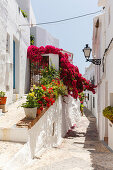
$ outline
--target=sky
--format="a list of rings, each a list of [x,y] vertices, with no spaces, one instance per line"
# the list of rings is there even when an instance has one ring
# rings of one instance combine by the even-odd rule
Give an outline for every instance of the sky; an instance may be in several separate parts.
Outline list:
[[[59,47],[63,49],[73,53],[74,55],[73,64],[77,66],[78,66],[80,73],[84,74],[85,70],[85,67],[88,67],[90,63],[86,62],[85,63],[85,58],[82,50],[85,46],[85,44],[89,44],[89,45],[92,49],[92,45],[93,25],[93,18],[100,14],[97,14],[89,16],[86,17],[59,23],[47,25],[43,25],[39,26],[47,30],[53,36],[58,39],[59,39]],[[101,9],[98,6],[98,0],[31,0],[32,6],[36,17],[37,23],[47,22],[50,21],[54,21],[68,18],[83,15],[89,13],[95,12]]]

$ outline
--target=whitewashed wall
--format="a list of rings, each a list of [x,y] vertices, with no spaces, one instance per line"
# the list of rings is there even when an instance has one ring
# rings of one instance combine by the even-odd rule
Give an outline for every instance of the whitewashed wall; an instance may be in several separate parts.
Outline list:
[[[5,83],[6,67],[6,44],[7,28],[7,18],[8,14],[7,7],[7,0],[2,0],[0,3],[0,90],[4,90],[5,92]]]
[[[101,140],[104,140],[104,137],[108,137],[108,130],[109,132],[108,125],[108,119],[103,117],[103,109],[109,105],[113,106],[113,80],[112,76],[113,70],[113,41],[110,46],[109,45],[113,37],[113,1],[111,0],[99,0],[98,2],[99,6],[103,6],[105,7],[102,15],[100,15],[94,18],[93,35],[93,57],[96,58],[100,58],[102,59],[102,63],[101,66],[95,66],[95,68],[96,82],[98,86],[97,89],[97,111],[98,115],[97,120],[97,125],[99,133],[99,136]],[[96,22],[99,18],[99,26],[97,29],[95,26]],[[108,48],[107,52],[104,51]],[[103,69],[103,65],[104,67],[104,72]],[[103,64],[104,62],[104,66]]]
[[[103,70],[103,66],[102,61],[105,48],[105,27],[104,23],[105,21],[105,17],[104,13],[94,18],[93,25],[93,48],[92,52],[93,58],[96,58],[101,59],[101,65],[95,65],[95,84],[97,85],[96,92],[97,96],[96,101],[97,105],[96,106],[96,114],[97,122],[97,126],[99,133],[99,137],[102,141],[104,138],[105,125],[104,122],[105,122],[102,111],[103,111],[104,105],[103,107],[105,98],[104,95],[105,89],[103,89],[104,84],[102,84],[104,80]]]
[[[29,71],[29,63],[27,59],[27,49],[30,44],[30,27],[28,26],[24,27],[19,25],[24,25],[29,24],[28,19],[23,17],[22,13],[19,10],[20,5],[18,5],[19,2],[15,0],[6,1],[4,0],[0,1],[0,14],[1,12],[0,19],[0,42],[1,46],[0,55],[0,90],[2,90],[6,92],[7,100],[7,104],[11,103],[11,102],[17,98],[21,97],[24,93],[28,92],[29,88],[29,76],[30,78]],[[15,40],[16,46],[15,50],[16,52],[16,80],[15,89],[13,89],[13,40]],[[24,8],[26,4],[26,9],[28,9],[27,2],[25,5],[25,1],[21,1],[21,3],[24,2],[23,6]],[[6,42],[8,45],[7,48],[8,49],[6,52]],[[7,35],[8,37],[8,43],[7,42]]]
[[[96,118],[97,116],[97,109],[96,111],[97,106],[97,102],[95,101],[97,101],[97,97],[95,93],[94,95],[93,93],[89,91],[85,91],[84,93],[86,97],[86,99],[84,101],[84,106],[88,108],[93,114]],[[94,78],[94,84],[95,82],[95,68],[94,64],[90,64],[90,66],[85,69],[85,72],[84,77],[88,80],[93,80]],[[89,101],[88,98],[88,94],[89,96]]]
[[[77,126],[78,123],[81,119],[80,105],[80,101],[79,100],[75,100],[74,98],[69,95],[68,97],[63,97],[62,104],[63,104],[62,109],[62,137],[66,137],[65,136],[69,129],[70,131],[71,129],[71,127],[76,126]]]
[[[30,3],[30,23],[32,27],[32,24],[36,24],[37,22],[36,23],[36,18],[31,4],[31,0]]]
[[[54,37],[48,32],[44,29],[40,27],[36,26],[32,27],[31,28],[31,35],[34,35],[35,37],[35,41],[34,45],[38,47],[42,46],[51,45],[57,47],[59,47],[59,40]]]
[[[28,17],[27,18],[29,22],[30,20],[30,8],[31,2],[30,4],[31,0],[16,0],[18,4],[18,6],[22,9],[20,10],[24,10],[26,13]]]

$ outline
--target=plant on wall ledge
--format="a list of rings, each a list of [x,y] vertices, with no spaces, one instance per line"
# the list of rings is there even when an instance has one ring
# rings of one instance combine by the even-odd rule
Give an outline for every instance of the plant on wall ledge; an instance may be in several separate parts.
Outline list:
[[[80,106],[81,115],[83,116],[83,109],[84,107],[83,102],[85,98],[84,93],[82,92],[80,93],[79,94]]]
[[[34,45],[34,41],[35,39],[34,35],[30,35],[30,45]]]
[[[103,116],[107,118],[113,123],[113,107],[110,106],[106,107],[103,111]]]
[[[5,97],[5,92],[1,91],[0,92],[0,105],[2,105],[6,104],[7,97]]]
[[[19,8],[19,12],[20,10],[24,18],[27,18],[28,17],[27,13],[23,10]]]

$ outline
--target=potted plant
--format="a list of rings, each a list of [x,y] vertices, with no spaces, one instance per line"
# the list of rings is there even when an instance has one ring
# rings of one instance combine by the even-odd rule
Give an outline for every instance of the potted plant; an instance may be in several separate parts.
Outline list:
[[[5,105],[6,103],[7,96],[6,98],[5,96],[5,92],[1,91],[0,92],[0,105]]]
[[[107,118],[108,120],[109,118],[108,123],[108,145],[112,150],[113,148],[113,134],[112,136],[113,132],[113,107],[110,106],[106,107],[103,111],[103,116]]]
[[[37,118],[36,117],[37,112],[37,108],[38,104],[35,96],[35,93],[33,92],[28,94],[26,99],[27,99],[26,103],[24,103],[23,102],[22,107],[24,107],[24,111],[25,111],[26,118],[31,119]]]
[[[113,107],[110,106],[106,107],[103,111],[103,116],[107,118],[113,123]]]

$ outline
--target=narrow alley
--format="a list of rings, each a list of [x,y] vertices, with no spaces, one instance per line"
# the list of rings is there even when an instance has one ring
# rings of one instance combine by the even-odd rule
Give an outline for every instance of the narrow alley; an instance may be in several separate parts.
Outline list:
[[[41,157],[37,157],[24,169],[28,170],[113,170],[113,152],[109,149],[102,143],[98,140],[98,134],[96,128],[96,120],[94,116],[89,111],[85,109],[85,114],[82,118],[77,127],[76,127],[71,131],[68,134],[59,148],[52,148],[47,150]]]

